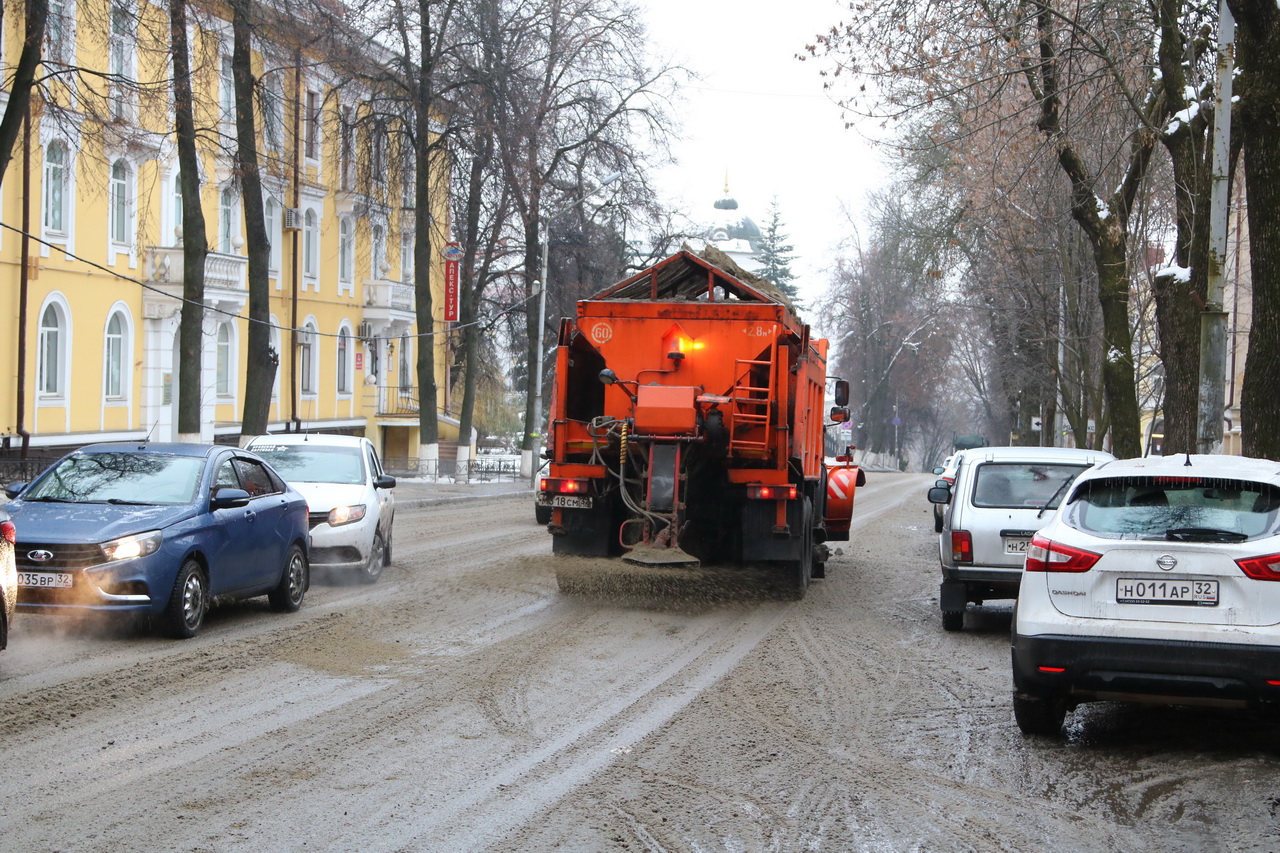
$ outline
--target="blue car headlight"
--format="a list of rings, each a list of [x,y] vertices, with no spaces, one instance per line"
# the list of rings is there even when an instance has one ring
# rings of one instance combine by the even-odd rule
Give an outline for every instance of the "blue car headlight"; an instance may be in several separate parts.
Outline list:
[[[366,511],[366,505],[336,506],[329,512],[328,519],[329,526],[338,526],[359,521],[365,517]]]
[[[100,547],[107,561],[119,561],[146,556],[158,550],[162,541],[162,532],[158,530],[129,536],[101,543]]]

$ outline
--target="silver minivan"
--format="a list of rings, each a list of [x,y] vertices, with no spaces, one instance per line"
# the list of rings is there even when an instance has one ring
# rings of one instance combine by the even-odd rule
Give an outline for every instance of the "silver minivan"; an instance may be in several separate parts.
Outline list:
[[[1016,599],[1028,545],[1033,534],[1046,523],[1076,475],[1097,463],[1115,458],[1103,451],[1048,447],[983,447],[956,454],[954,483],[947,485],[941,480],[928,492],[929,501],[944,508],[939,543],[942,578],[939,600],[944,630],[962,630],[965,610],[970,601],[980,606],[985,600]]]

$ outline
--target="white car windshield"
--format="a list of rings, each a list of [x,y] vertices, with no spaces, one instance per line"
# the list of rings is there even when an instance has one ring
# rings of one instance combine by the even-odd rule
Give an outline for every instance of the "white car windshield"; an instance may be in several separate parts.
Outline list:
[[[1083,484],[1071,498],[1064,520],[1078,529],[1108,538],[1164,539],[1178,541],[1240,541],[1274,533],[1280,513],[1280,491],[1268,484],[1224,478],[1193,476],[1139,476],[1096,479]]]
[[[27,501],[112,503],[129,504],[188,504],[193,501],[205,460],[201,457],[182,456],[145,452],[105,452],[101,453],[78,453],[63,459],[34,483],[22,498]]]
[[[313,444],[259,444],[249,448],[265,459],[286,481],[319,483],[360,484],[365,482],[361,449],[357,446],[340,446]]]

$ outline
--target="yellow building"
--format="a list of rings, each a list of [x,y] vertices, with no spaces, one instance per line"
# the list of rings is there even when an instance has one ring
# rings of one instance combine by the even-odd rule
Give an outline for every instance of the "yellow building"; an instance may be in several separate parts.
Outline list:
[[[203,11],[189,23],[205,221],[210,250],[207,262],[201,387],[178,389],[177,344],[183,282],[182,226],[165,7],[130,0],[52,0],[43,74],[49,81],[33,100],[29,147],[16,149],[0,192],[0,268],[10,322],[0,360],[8,391],[0,396],[0,436],[11,452],[26,439],[32,451],[51,453],[97,441],[134,438],[177,439],[177,396],[195,392],[201,399],[201,440],[235,442],[240,435],[247,345],[247,259],[241,195],[235,171],[230,23]],[[333,430],[368,435],[396,468],[418,456],[417,346],[436,346],[436,386],[445,389],[444,335],[441,249],[447,238],[447,181],[441,176],[432,209],[432,283],[435,318],[420,338],[414,307],[414,159],[393,109],[305,47],[278,44],[258,33],[253,71],[259,82],[257,123],[270,251],[271,339],[279,360],[270,414],[270,430]],[[10,69],[21,49],[22,16],[4,18],[3,60]],[[441,440],[456,441],[456,424],[441,418]]]

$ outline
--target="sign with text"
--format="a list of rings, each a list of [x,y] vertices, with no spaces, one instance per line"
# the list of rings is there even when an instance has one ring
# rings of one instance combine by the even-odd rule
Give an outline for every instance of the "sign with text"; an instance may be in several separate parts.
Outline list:
[[[447,246],[458,250],[456,254],[446,251],[446,259],[444,265],[445,278],[444,299],[444,321],[455,322],[459,319],[459,286],[460,266],[457,258],[460,254],[460,247],[455,243],[451,243]]]

